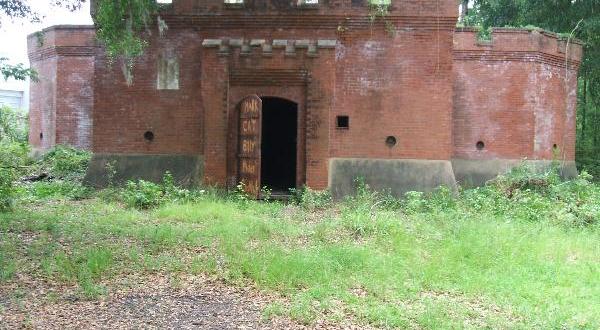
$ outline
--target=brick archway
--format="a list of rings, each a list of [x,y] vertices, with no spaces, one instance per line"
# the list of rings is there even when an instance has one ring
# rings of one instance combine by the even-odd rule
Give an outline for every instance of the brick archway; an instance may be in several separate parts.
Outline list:
[[[262,100],[279,100],[294,106],[295,113],[294,117],[296,121],[295,134],[295,166],[294,185],[289,187],[301,187],[306,184],[306,114],[304,98],[303,99],[304,89],[300,86],[294,86],[287,88],[266,86],[263,88],[240,87],[232,88],[230,96],[231,106],[228,114],[227,163],[227,186],[229,189],[233,188],[239,183],[240,175],[239,168],[240,164],[239,155],[239,129],[240,103],[246,95],[257,94]]]

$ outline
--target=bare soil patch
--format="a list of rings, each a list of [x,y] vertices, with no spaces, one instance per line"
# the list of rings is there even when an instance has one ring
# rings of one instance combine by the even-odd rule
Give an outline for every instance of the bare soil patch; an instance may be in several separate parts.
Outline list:
[[[74,288],[51,288],[41,289],[45,283],[35,283],[35,290],[28,291],[25,287],[6,286],[0,287],[0,329],[28,328],[43,329],[123,329],[128,328],[217,329],[302,329],[307,327],[285,318],[267,320],[263,318],[262,311],[267,304],[277,298],[263,294],[252,288],[237,288],[229,286],[221,281],[202,276],[191,276],[175,277],[163,274],[142,277],[128,276],[113,284],[107,294],[96,300],[85,300],[78,297]]]

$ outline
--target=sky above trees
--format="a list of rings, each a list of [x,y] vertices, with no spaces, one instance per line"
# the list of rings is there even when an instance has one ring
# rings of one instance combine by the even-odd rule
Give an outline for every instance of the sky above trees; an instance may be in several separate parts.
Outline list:
[[[28,64],[26,39],[28,34],[38,31],[46,27],[58,24],[92,24],[92,20],[89,14],[89,2],[84,3],[82,9],[72,12],[65,8],[51,6],[48,1],[43,1],[35,0],[35,7],[42,16],[40,23],[32,23],[25,19],[20,19],[12,20],[0,15],[0,20],[2,24],[0,27],[0,57],[4,57],[9,58],[9,63],[15,64],[20,63]],[[5,82],[4,79],[0,79],[0,89],[8,87],[22,90],[27,83],[11,81]]]

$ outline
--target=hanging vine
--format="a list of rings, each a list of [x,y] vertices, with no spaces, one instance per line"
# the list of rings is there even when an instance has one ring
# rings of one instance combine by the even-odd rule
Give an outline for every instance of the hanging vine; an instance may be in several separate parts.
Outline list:
[[[123,74],[128,85],[133,84],[133,69],[136,59],[142,55],[149,44],[147,39],[151,35],[150,22],[157,13],[159,8],[155,0],[100,0],[97,5],[95,16],[95,21],[97,28],[97,38],[104,44],[107,56],[111,64],[119,60]],[[166,24],[158,16],[158,24],[160,32],[166,30]]]
[[[375,22],[378,18],[382,20],[384,24],[386,30],[391,36],[395,35],[396,30],[394,24],[388,20],[390,3],[389,1],[379,1],[376,0],[368,2],[368,11],[369,9],[368,17],[372,28]]]

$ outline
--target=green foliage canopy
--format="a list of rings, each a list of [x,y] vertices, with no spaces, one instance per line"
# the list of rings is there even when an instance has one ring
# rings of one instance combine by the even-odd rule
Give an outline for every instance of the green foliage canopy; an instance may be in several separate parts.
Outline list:
[[[521,27],[534,25],[541,28],[560,33],[571,33],[581,20],[579,27],[573,35],[584,42],[585,53],[582,65],[582,74],[596,77],[600,77],[600,1],[595,0],[475,0],[473,8],[465,19],[465,23],[472,25],[480,25],[486,28],[494,26],[502,27],[507,26]]]
[[[105,45],[107,56],[111,62],[120,59],[122,70],[129,85],[133,82],[132,69],[134,64],[135,58],[141,56],[148,44],[147,36],[151,34],[149,25],[153,16],[157,13],[158,6],[155,0],[100,0],[97,6],[95,16],[95,22],[97,26],[97,38]]]

